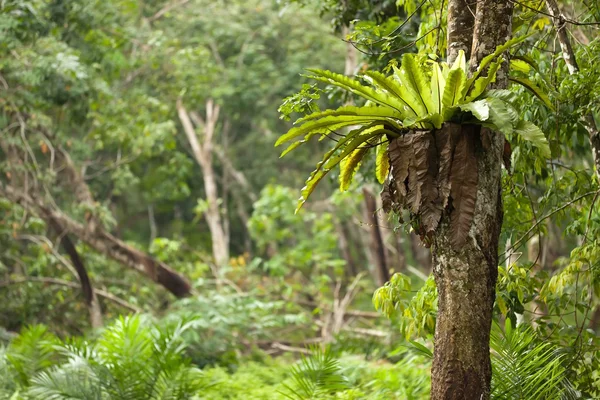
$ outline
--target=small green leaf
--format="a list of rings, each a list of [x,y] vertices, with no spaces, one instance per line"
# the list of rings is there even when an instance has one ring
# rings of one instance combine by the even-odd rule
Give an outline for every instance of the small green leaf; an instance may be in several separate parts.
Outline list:
[[[513,125],[518,121],[518,115],[509,104],[497,98],[490,97],[486,99],[489,107],[490,115],[490,121],[495,125],[496,129],[506,135],[511,135],[513,131]]]
[[[540,149],[541,152],[544,157],[549,158],[551,157],[550,147],[546,138],[540,128],[531,122],[522,120],[517,125],[514,131],[524,139],[531,142],[535,146]]]
[[[521,85],[527,89],[535,95],[539,99],[549,108],[554,111],[555,109],[546,93],[534,83],[530,80],[525,78],[510,77],[509,80],[513,82]]]
[[[470,112],[480,121],[486,121],[489,117],[489,108],[487,100],[480,100],[478,101],[462,104],[457,105],[462,111],[466,111]]]

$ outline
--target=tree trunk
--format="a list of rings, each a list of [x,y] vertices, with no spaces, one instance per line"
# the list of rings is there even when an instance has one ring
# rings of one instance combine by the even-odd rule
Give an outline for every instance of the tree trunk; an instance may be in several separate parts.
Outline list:
[[[365,206],[365,214],[366,222],[369,226],[370,236],[369,251],[371,252],[372,256],[375,280],[379,286],[383,286],[390,279],[383,240],[379,225],[377,218],[376,201],[373,193],[364,187],[363,191]]]
[[[219,205],[219,200],[216,180],[212,164],[213,146],[213,136],[214,136],[219,115],[220,107],[214,104],[213,100],[209,99],[206,103],[206,118],[204,119],[194,113],[188,113],[183,104],[182,100],[178,99],[176,104],[179,118],[183,126],[185,134],[192,149],[194,157],[201,168],[208,207],[204,214],[206,220],[211,234],[213,256],[218,267],[228,264],[229,256],[228,239],[226,233],[225,225],[222,220]],[[198,135],[192,123],[192,118],[199,128],[203,130],[202,143],[198,140]]]
[[[65,252],[67,253],[76,272],[80,283],[86,306],[88,309],[90,316],[91,327],[95,329],[103,327],[103,322],[102,311],[95,292],[84,264],[76,248],[68,234],[63,229],[58,222],[50,217],[46,219],[51,223],[52,228],[61,239],[62,246]]]
[[[478,168],[478,183],[474,217],[466,244],[460,249],[453,248],[448,222],[445,217],[435,235],[432,249],[434,274],[438,291],[438,315],[436,325],[431,397],[435,400],[488,399],[490,395],[491,369],[489,342],[498,265],[498,246],[503,214],[501,191],[501,171],[504,137],[483,127],[475,143],[475,150]],[[481,59],[510,38],[513,6],[511,0],[480,0],[477,4],[471,59],[471,69],[476,68]],[[506,87],[507,81],[506,62],[504,71],[499,71],[497,87]],[[469,13],[469,9],[462,9],[461,13]]]
[[[335,224],[336,233],[338,238],[338,245],[342,256],[346,262],[346,266],[345,270],[347,277],[351,279],[358,274],[355,261],[351,251],[347,235],[342,221],[336,221]]]
[[[460,50],[464,51],[468,60],[470,57],[471,46],[473,37],[474,17],[474,10],[470,7],[477,3],[465,0],[449,0],[448,7],[448,14],[447,19],[448,23],[447,46],[447,63],[452,64],[456,58]]]

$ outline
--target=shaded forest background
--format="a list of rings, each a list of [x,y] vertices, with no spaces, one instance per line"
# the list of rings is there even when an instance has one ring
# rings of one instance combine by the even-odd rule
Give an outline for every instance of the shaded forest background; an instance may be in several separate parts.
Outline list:
[[[0,341],[0,398],[160,398],[261,399],[265,398],[426,399],[438,301],[428,252],[409,222],[383,212],[374,158],[365,159],[347,192],[338,191],[337,171],[326,178],[300,212],[294,213],[305,180],[332,142],[328,139],[308,143],[282,159],[273,145],[298,115],[358,101],[334,87],[315,84],[304,75],[309,67],[353,75],[370,69],[389,72],[403,53],[418,52],[424,64],[446,54],[444,1],[355,1],[121,0],[102,1],[12,0],[0,4]],[[515,135],[502,177],[505,209],[492,345],[494,398],[594,398],[600,394],[598,333],[600,329],[600,214],[598,180],[588,128],[600,109],[598,4],[564,0],[557,4],[571,22],[566,26],[581,70],[572,75],[559,42],[553,10],[541,1],[516,3],[513,36],[532,35],[512,50],[510,87],[523,118],[541,127],[551,145],[549,158]]]

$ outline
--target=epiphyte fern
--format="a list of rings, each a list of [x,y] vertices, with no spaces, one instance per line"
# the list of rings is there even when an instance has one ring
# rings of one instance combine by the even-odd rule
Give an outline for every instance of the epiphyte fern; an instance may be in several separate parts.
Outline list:
[[[482,60],[478,69],[469,77],[467,64],[464,53],[460,54],[453,65],[449,66],[444,63],[432,62],[430,66],[418,62],[414,54],[404,54],[400,68],[394,68],[394,73],[389,76],[373,71],[366,72],[357,79],[328,71],[311,69],[310,78],[336,86],[365,100],[364,106],[346,106],[333,110],[317,111],[297,120],[295,126],[277,140],[276,146],[289,143],[289,147],[283,151],[282,156],[316,136],[322,140],[346,128],[355,128],[337,139],[336,147],[326,153],[306,182],[298,206],[298,210],[309,197],[320,180],[330,171],[339,164],[352,170],[342,172],[344,178],[340,180],[341,190],[347,188],[361,160],[374,147],[418,130],[439,131],[446,122],[481,125],[500,131],[506,135],[519,134],[538,148],[546,158],[550,153],[548,144],[543,134],[535,125],[521,121],[513,107],[505,98],[490,93],[487,89],[496,80],[496,73],[504,60],[501,54],[526,38],[521,36],[510,41]],[[382,157],[377,157],[377,176],[381,182],[387,174],[381,170],[386,165]],[[341,163],[349,156],[353,161]]]

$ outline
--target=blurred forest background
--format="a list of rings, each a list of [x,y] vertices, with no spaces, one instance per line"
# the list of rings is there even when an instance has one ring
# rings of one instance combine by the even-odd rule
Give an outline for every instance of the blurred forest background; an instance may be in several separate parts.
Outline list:
[[[418,52],[427,60],[445,55],[445,10],[443,1],[385,0],[312,1],[254,0],[4,0],[0,10],[0,398],[13,399],[425,399],[429,393],[432,343],[438,305],[429,252],[409,226],[383,213],[373,159],[365,160],[348,191],[339,192],[336,171],[326,178],[300,212],[294,213],[303,183],[331,142],[311,142],[282,159],[272,145],[291,127],[290,116],[354,101],[337,89],[313,83],[303,75],[308,67],[352,75],[367,69],[385,71],[405,52]],[[565,63],[552,16],[544,1],[524,0],[516,5],[513,32],[532,35],[513,50],[510,76],[535,90],[511,84],[523,117],[541,127],[550,143],[552,158],[543,158],[530,144],[513,138],[510,170],[503,173],[505,210],[492,342],[494,399],[600,398],[600,192],[584,118],[599,114],[600,92],[599,4],[592,1],[558,1],[561,11],[574,23],[566,24],[581,70],[572,75]],[[373,307],[373,294],[377,288],[382,312]]]

